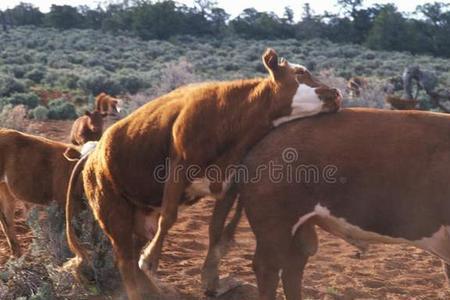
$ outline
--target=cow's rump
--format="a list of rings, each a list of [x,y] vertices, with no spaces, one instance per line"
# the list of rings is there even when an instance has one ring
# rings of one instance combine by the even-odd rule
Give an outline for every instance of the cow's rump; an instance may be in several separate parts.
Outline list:
[[[450,263],[450,245],[448,228],[450,221],[450,115],[422,112],[397,112],[367,109],[346,109],[338,114],[301,120],[289,123],[272,132],[248,154],[244,164],[248,167],[251,182],[241,186],[241,197],[245,202],[247,213],[256,235],[267,235],[268,223],[286,227],[292,235],[305,222],[313,222],[326,230],[351,242],[362,246],[374,242],[394,243],[406,242],[434,253]],[[279,180],[279,171],[274,172],[274,165],[282,172],[283,180]]]

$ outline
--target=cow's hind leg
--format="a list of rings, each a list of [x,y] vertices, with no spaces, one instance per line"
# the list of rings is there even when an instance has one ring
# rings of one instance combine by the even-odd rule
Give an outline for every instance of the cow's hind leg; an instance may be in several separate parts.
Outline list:
[[[153,282],[149,281],[146,275],[138,268],[138,259],[142,244],[135,240],[133,232],[134,228],[134,207],[126,201],[119,197],[108,195],[104,195],[104,199],[97,198],[96,203],[91,203],[91,206],[94,210],[95,215],[101,227],[110,240],[112,245],[118,267],[129,299],[132,300],[143,300],[145,295],[158,294],[160,290]]]
[[[257,241],[257,244],[255,254],[253,261],[253,268],[256,276],[258,288],[259,296],[260,300],[276,300],[276,291],[279,281],[279,273],[281,269],[281,265],[280,265],[275,258],[277,249],[275,244],[268,244],[262,243]]]
[[[242,213],[242,204],[239,200],[234,215],[225,228],[225,223],[228,215],[235,201],[237,196],[234,188],[228,191],[224,198],[217,200],[210,220],[209,229],[209,248],[202,270],[202,284],[205,289],[205,294],[209,296],[214,296],[228,291],[232,286],[225,287],[219,285],[219,274],[218,269],[222,258],[226,253],[233,239],[237,226],[239,223]]]
[[[318,246],[318,240],[314,225],[308,223],[301,226],[297,231],[294,237],[293,242],[284,260],[281,276],[286,299],[289,300],[298,300],[302,299],[301,289],[302,283],[303,271],[309,257],[317,252]]]
[[[161,253],[164,240],[169,230],[177,220],[178,208],[179,202],[186,188],[186,182],[185,177],[178,175],[180,175],[177,170],[181,167],[179,159],[174,159],[170,166],[167,180],[164,185],[164,188],[161,212],[156,233],[154,237],[147,246],[143,250],[139,260],[139,266],[147,275],[151,280],[158,267],[159,260]]]
[[[18,242],[14,224],[15,204],[16,199],[12,195],[9,190],[6,184],[2,183],[0,186],[0,222],[2,229],[4,233],[12,254],[15,257],[20,257],[22,254],[19,242]]]

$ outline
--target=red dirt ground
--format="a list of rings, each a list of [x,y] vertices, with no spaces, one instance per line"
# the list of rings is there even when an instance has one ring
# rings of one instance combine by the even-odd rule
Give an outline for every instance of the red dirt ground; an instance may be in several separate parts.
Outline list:
[[[389,245],[376,245],[366,254],[359,259],[355,258],[356,249],[342,241],[324,232],[319,230],[320,244],[319,252],[311,259],[305,272],[303,296],[307,299],[450,299],[450,290],[447,288],[439,259],[423,251],[409,246]],[[188,299],[204,299],[200,284],[200,271],[207,248],[207,228],[209,216],[214,203],[210,200],[206,200],[182,212],[176,226],[172,229],[165,245],[159,276],[164,281],[176,287]],[[255,284],[255,278],[251,268],[252,255],[255,245],[253,235],[244,217],[235,240],[236,244],[224,260],[221,269],[222,276],[228,274],[242,281]],[[53,139],[67,141],[71,123],[67,121],[46,122],[32,123],[29,129],[31,133],[43,135]],[[23,248],[27,248],[32,238],[22,216],[22,209],[17,212],[17,228]],[[9,252],[3,234],[0,235],[0,265],[7,260]],[[232,299],[255,299],[254,297],[241,295]]]

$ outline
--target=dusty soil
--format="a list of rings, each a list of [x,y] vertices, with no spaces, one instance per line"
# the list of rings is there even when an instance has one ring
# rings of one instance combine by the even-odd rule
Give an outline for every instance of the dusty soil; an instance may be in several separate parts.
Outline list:
[[[450,299],[450,291],[445,282],[440,260],[423,251],[409,246],[389,245],[374,245],[369,252],[358,259],[355,257],[356,249],[342,241],[324,232],[319,230],[320,244],[319,252],[310,261],[305,272],[303,296],[307,299]],[[179,221],[170,234],[165,245],[159,276],[165,282],[177,288],[186,299],[204,299],[200,284],[200,269],[207,250],[207,228],[209,216],[214,203],[209,199],[180,213]],[[224,276],[228,274],[240,280],[255,284],[255,278],[251,268],[252,255],[255,244],[252,233],[244,217],[241,223],[236,238],[236,243],[223,262],[220,273]],[[61,121],[34,123],[30,125],[29,131],[54,139],[67,141],[71,122]],[[23,208],[17,211],[17,228],[23,248],[27,249],[32,237],[24,221]],[[9,251],[4,236],[0,234],[0,265],[8,259]],[[257,299],[244,293],[239,295],[223,297],[223,299]]]

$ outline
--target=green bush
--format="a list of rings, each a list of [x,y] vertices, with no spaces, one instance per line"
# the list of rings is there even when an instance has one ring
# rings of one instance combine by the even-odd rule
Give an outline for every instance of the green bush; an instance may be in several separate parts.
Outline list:
[[[11,76],[5,75],[0,74],[0,96],[9,96],[13,93],[21,93],[25,92],[26,88],[24,83],[13,78]]]
[[[46,73],[44,70],[40,69],[32,69],[32,70],[26,73],[25,76],[27,78],[31,80],[36,83],[40,83],[43,79],[44,78]]]
[[[32,118],[36,119],[37,120],[47,120],[48,118],[49,113],[49,109],[44,106],[40,105],[30,111]]]
[[[48,118],[51,119],[61,120],[68,119],[74,119],[77,117],[76,110],[73,104],[70,103],[63,99],[56,99],[51,101],[50,101],[49,105]]]
[[[136,75],[123,75],[118,77],[118,81],[125,91],[131,94],[135,94],[144,87],[144,83],[143,80]]]
[[[15,93],[8,97],[3,100],[7,104],[11,104],[15,106],[17,105],[21,105],[21,104],[26,106],[29,108],[33,108],[37,106],[39,102],[39,98],[36,94],[32,93]]]
[[[84,91],[89,94],[96,95],[102,92],[105,92],[112,95],[116,95],[122,92],[123,88],[117,80],[111,78],[105,74],[98,72],[94,72],[96,73],[91,73],[81,78],[78,82],[80,88]]]

